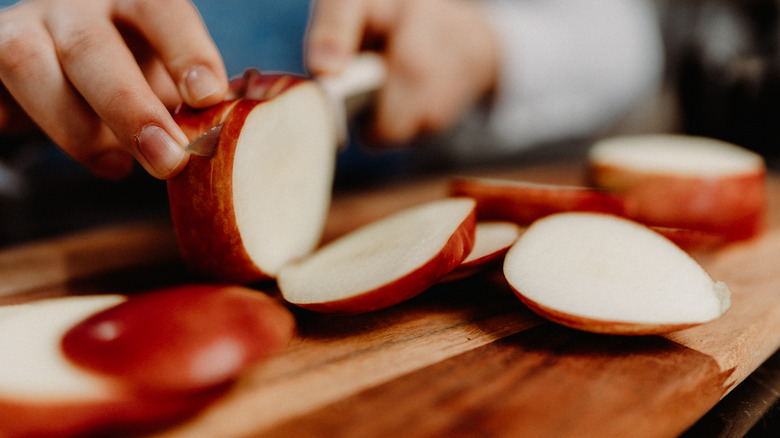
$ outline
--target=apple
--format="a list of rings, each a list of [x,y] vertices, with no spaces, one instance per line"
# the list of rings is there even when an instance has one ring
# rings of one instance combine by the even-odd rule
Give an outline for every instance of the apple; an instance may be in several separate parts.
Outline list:
[[[507,253],[504,264],[504,275],[517,296],[532,310],[545,318],[576,329],[600,333],[630,335],[665,333],[709,322],[721,316],[730,306],[730,291],[723,282],[716,282],[685,252],[669,240],[644,225],[618,216],[597,213],[574,212],[551,215],[538,220],[527,229]]]
[[[736,145],[711,138],[669,134],[612,137],[595,143],[588,154],[589,176],[594,185],[624,196],[627,216],[643,223],[665,227],[686,228],[721,234],[730,240],[750,238],[761,232],[765,225],[767,205],[765,162],[760,155]]]
[[[66,357],[83,368],[123,380],[149,392],[189,392],[205,390],[233,381],[248,367],[276,353],[288,344],[293,335],[295,323],[290,312],[266,294],[240,286],[220,285],[183,285],[153,291],[130,297],[127,301],[93,315],[68,330],[62,341],[63,351]]]
[[[486,267],[501,261],[506,253],[522,233],[524,228],[512,222],[491,221],[477,222],[475,232],[475,239],[473,248],[466,258],[449,274],[443,278],[443,281],[451,281],[464,278],[480,271]]]
[[[475,203],[473,199],[452,197],[429,202],[399,211],[337,238],[302,260],[287,265],[279,273],[277,282],[283,298],[293,304],[313,311],[343,313],[360,313],[387,307],[415,296],[433,285],[460,264],[473,248],[476,223]]]
[[[449,187],[449,195],[471,197],[477,200],[477,212],[479,220],[493,220],[510,221],[523,225],[528,225],[537,219],[550,214],[569,211],[589,211],[609,213],[621,215],[624,211],[622,198],[606,191],[588,187],[533,183],[521,181],[486,178],[472,178],[462,177],[451,179]]]
[[[273,98],[266,100],[240,99],[232,106],[225,116],[215,153],[212,157],[191,156],[187,167],[178,175],[167,182],[171,215],[183,259],[194,272],[226,282],[243,284],[273,278],[284,265],[311,252],[319,243],[329,207],[337,147],[337,130],[328,98],[320,86],[313,81],[300,80]],[[182,125],[195,124],[191,119],[180,116],[177,121]],[[198,123],[199,127],[218,124],[212,120]]]
[[[183,104],[178,106],[173,113],[174,119],[187,137],[189,141],[193,141],[202,134],[214,127],[223,123],[234,106],[238,103],[239,99],[225,101],[210,107],[201,109],[193,108]]]
[[[89,316],[124,302],[126,297],[118,295],[103,295],[52,299],[3,307],[3,316],[0,320],[0,406],[0,435],[6,438],[23,437],[55,437],[78,436],[104,430],[122,430],[157,425],[193,413],[218,395],[218,391],[182,396],[161,394],[142,396],[133,388],[116,379],[108,379],[83,369],[69,361],[63,354],[60,343],[63,335],[68,329]]]
[[[693,229],[651,226],[651,229],[665,237],[687,252],[692,253],[712,251],[729,243],[730,239],[725,234]]]

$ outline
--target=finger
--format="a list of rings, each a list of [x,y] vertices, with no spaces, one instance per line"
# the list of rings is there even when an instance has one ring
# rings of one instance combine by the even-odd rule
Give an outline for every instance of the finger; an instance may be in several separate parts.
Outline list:
[[[52,36],[63,71],[76,89],[127,149],[151,175],[163,179],[174,176],[186,165],[187,154],[182,150],[188,139],[173,120],[169,112],[152,90],[119,32],[98,8],[86,9],[65,7],[51,7],[46,23]]]
[[[314,5],[311,21],[306,35],[306,58],[307,68],[314,74],[334,74],[340,72],[360,47],[363,36],[367,18],[366,1],[360,0],[317,0]]]
[[[119,21],[136,29],[144,36],[166,67],[177,86],[185,102],[194,107],[203,107],[216,104],[223,99],[228,89],[227,73],[218,50],[210,36],[196,8],[187,0],[134,0],[117,3],[114,13]]]
[[[0,26],[0,44],[3,48],[0,58],[0,78],[13,98],[39,127],[72,158],[100,176],[112,179],[121,179],[131,172],[133,164],[131,157],[121,148],[113,135],[107,131],[100,120],[77,94],[62,75],[52,41],[47,31],[40,24],[32,25],[23,17],[25,10],[20,8],[12,14],[5,15]]]

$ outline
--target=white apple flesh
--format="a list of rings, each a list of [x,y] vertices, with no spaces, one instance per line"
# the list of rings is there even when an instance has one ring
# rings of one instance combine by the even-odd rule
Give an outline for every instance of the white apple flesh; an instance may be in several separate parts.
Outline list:
[[[301,261],[287,265],[280,272],[277,280],[283,298],[295,305],[319,312],[358,313],[380,309],[408,299],[429,288],[462,262],[473,248],[476,223],[475,201],[469,198],[447,198],[406,209],[367,225],[332,241]]]
[[[627,216],[640,222],[656,226],[692,229],[721,234],[729,241],[753,237],[764,228],[767,204],[765,182],[766,171],[763,158],[758,154],[730,143],[708,138],[680,135],[658,134],[615,137],[597,142],[590,151],[588,158],[591,179],[594,186],[604,188],[624,197]]]
[[[651,334],[664,333],[705,323],[721,316],[730,306],[730,292],[724,283],[714,281],[688,254],[664,237],[641,224],[611,215],[592,213],[561,213],[540,219],[528,228],[508,252],[504,264],[504,274],[511,287],[522,301],[541,316],[570,327],[591,332],[615,334]]]
[[[80,436],[98,431],[142,429],[146,426],[157,425],[196,411],[214,398],[215,394],[192,395],[188,397],[141,396],[118,380],[105,378],[80,368],[65,358],[60,345],[63,334],[71,327],[89,316],[122,303],[127,298],[117,295],[103,295],[44,300],[32,303],[1,307],[0,330],[0,435],[5,438],[28,437],[61,437]]]
[[[214,157],[192,156],[184,172],[167,182],[171,213],[184,260],[193,271],[206,276],[233,283],[245,283],[274,278],[283,265],[310,252],[318,245],[329,208],[337,144],[337,132],[328,97],[314,81],[300,80],[270,100],[239,100],[226,116]]]
[[[500,262],[508,250],[520,236],[524,228],[512,222],[492,221],[488,222],[478,222],[476,226],[474,247],[467,257],[449,274],[443,278],[443,281],[452,281],[472,275],[495,263]]]

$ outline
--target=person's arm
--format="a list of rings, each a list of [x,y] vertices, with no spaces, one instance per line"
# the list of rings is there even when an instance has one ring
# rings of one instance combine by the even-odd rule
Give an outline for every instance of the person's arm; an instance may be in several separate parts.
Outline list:
[[[126,176],[132,169],[132,156],[153,176],[164,179],[173,176],[186,166],[187,154],[182,150],[188,141],[170,115],[170,108],[182,100],[193,106],[202,107],[218,103],[227,92],[228,82],[220,56],[194,6],[187,0],[75,0],[66,2],[57,0],[27,0],[0,11],[0,77],[6,98],[0,100],[0,132],[14,131],[8,124],[20,110],[69,155],[99,176],[116,179]]]

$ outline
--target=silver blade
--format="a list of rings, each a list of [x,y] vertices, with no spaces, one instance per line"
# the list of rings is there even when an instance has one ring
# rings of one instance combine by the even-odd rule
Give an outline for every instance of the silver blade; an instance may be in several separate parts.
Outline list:
[[[222,128],[221,124],[210,129],[188,144],[185,148],[186,152],[196,155],[208,157],[213,156],[216,151],[216,149]]]

